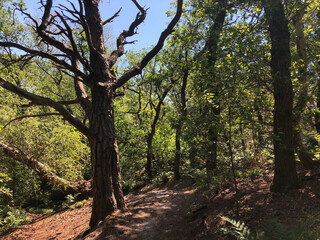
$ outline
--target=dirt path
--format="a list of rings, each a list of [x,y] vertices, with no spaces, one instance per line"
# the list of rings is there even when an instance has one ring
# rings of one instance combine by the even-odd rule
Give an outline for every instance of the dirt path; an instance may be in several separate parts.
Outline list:
[[[55,239],[59,240],[74,239],[124,239],[128,240],[133,239],[180,239],[188,239],[194,229],[190,226],[190,222],[187,217],[189,211],[192,211],[199,196],[190,185],[189,187],[176,187],[172,190],[165,188],[158,187],[154,188],[144,188],[126,196],[127,210],[123,211],[117,211],[100,224],[98,229],[83,238],[82,235],[87,229],[91,210],[91,204],[87,203],[80,209],[69,210],[36,218],[33,223],[20,227],[12,232],[0,238],[6,240],[34,240]]]
[[[124,212],[119,212],[108,218],[104,225],[94,232],[88,235],[85,239],[148,239],[188,239],[191,233],[192,228],[185,228],[189,223],[187,218],[187,214],[192,203],[196,198],[196,191],[190,188],[186,188],[178,190],[170,190],[162,188],[147,189],[146,188],[142,190],[129,195],[127,198],[127,204],[128,210]]]
[[[135,239],[144,240],[183,240],[187,239],[198,240],[216,239],[221,240],[231,240],[230,236],[225,235],[220,231],[216,231],[221,227],[225,227],[225,223],[220,216],[225,216],[235,219],[235,206],[236,200],[232,184],[223,187],[215,191],[210,191],[206,198],[188,181],[183,181],[169,187],[149,187],[133,192],[126,196],[127,208],[124,212],[118,211],[105,219],[95,231],[83,238],[83,233],[87,230],[91,211],[91,203],[87,202],[81,209],[69,210],[45,216],[37,216],[33,223],[20,227],[0,238],[6,240],[40,240],[57,239],[62,240],[75,239],[98,240],[102,239],[115,240],[131,240]],[[320,172],[301,172],[301,188],[290,191],[285,194],[272,194],[269,189],[273,176],[273,169],[268,169],[256,179],[243,179],[238,181],[239,194],[238,199],[240,207],[239,218],[244,222],[254,231],[258,229],[261,222],[268,219],[275,219],[294,229],[298,221],[311,218],[318,219],[320,215]],[[312,229],[320,229],[320,219],[312,225]],[[320,235],[314,238],[307,239],[319,239]]]

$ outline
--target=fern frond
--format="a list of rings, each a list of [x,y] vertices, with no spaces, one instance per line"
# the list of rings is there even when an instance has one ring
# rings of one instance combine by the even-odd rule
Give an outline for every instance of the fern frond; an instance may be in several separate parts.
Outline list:
[[[230,234],[236,237],[237,239],[242,240],[253,240],[257,239],[255,235],[251,233],[250,229],[246,226],[244,222],[234,220],[227,217],[220,217],[224,220],[232,225],[232,230],[226,228],[220,229],[226,234]]]

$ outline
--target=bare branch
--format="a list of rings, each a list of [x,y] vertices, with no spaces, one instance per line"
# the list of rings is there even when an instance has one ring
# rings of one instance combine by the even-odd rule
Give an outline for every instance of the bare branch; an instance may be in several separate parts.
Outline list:
[[[139,10],[141,12],[145,11],[144,10],[144,8],[139,4],[137,0],[132,0],[132,1],[136,6]]]
[[[65,26],[65,29],[60,26],[60,25],[53,23],[56,16],[52,16],[49,20],[52,6],[52,0],[48,0],[44,7],[45,7],[45,10],[42,18],[42,22],[40,26],[36,27],[36,31],[43,41],[56,48],[67,55],[67,56],[72,58],[77,57],[86,69],[90,72],[92,72],[92,70],[89,65],[87,60],[83,58],[83,54],[82,56],[80,55],[74,40],[73,37],[72,31],[70,27],[62,15],[56,12],[57,15]],[[47,30],[47,28],[49,24],[53,24],[60,30],[59,34],[64,33],[70,42],[72,47],[72,49],[66,46],[61,42],[50,36],[48,33],[52,33],[51,32]],[[75,9],[75,5],[71,4],[74,9]],[[67,12],[72,12],[71,10]],[[75,11],[73,11],[73,15]],[[57,34],[53,34],[51,35],[55,35]],[[83,76],[81,77],[85,79]]]
[[[91,50],[92,50],[96,49],[94,48],[91,36],[90,29],[87,22],[85,17],[84,15],[84,11],[83,4],[81,0],[78,0],[80,10],[78,12],[74,6],[73,7],[74,11],[79,15],[80,24],[81,24],[85,32],[87,40],[88,45]]]
[[[53,1],[51,0],[47,0],[45,6],[41,0],[42,5],[45,7],[45,10],[42,18],[42,22],[40,26],[39,27],[39,31],[45,30],[47,28],[49,21],[50,14],[52,6]]]
[[[78,100],[79,101],[87,116],[90,116],[92,105],[86,92],[81,78],[80,76],[74,76],[74,82],[75,90]],[[80,66],[79,61],[75,61],[74,64],[74,65],[77,69],[81,67]]]
[[[25,12],[24,10],[20,9],[20,12],[23,14],[33,22],[36,28],[38,28],[38,23],[30,14]]]
[[[142,7],[139,4],[136,0],[132,0],[139,10],[140,12],[136,15],[136,19],[132,22],[128,30],[124,30],[119,36],[117,39],[117,50],[114,50],[111,54],[108,60],[109,66],[111,67],[115,64],[119,57],[121,57],[124,53],[124,44],[127,43],[126,40],[126,38],[134,35],[135,33],[136,28],[145,20],[146,14],[147,11]]]
[[[9,67],[19,62],[22,62],[24,66],[25,65],[31,60],[35,57],[35,56],[27,54],[25,55],[23,55],[17,58],[18,59],[12,59],[10,56],[10,61],[8,61],[8,59],[0,57],[1,63],[2,65],[3,63],[4,67],[0,68],[0,71]]]
[[[63,105],[69,105],[78,104],[81,102],[77,99],[73,100],[63,101],[59,101],[56,103]],[[22,107],[26,107],[24,108],[30,107],[36,105],[40,105],[33,102],[30,102],[30,103],[22,105],[20,106]]]
[[[162,32],[157,44],[156,45],[153,49],[149,51],[139,64],[133,67],[129,70],[127,71],[114,83],[113,88],[116,89],[120,87],[133,77],[141,73],[143,69],[162,48],[166,39],[173,31],[174,26],[177,24],[182,14],[182,10],[183,0],[178,0],[177,7],[177,11],[174,17],[169,24],[166,29]]]
[[[4,125],[2,129],[4,129],[10,124],[15,121],[20,120],[27,118],[41,117],[48,116],[55,116],[60,115],[61,117],[61,114],[59,113],[45,113],[43,114],[27,115],[21,116],[13,119],[8,122]]]
[[[91,83],[89,79],[86,74],[70,65],[66,62],[65,61],[58,58],[59,55],[50,54],[48,53],[36,50],[23,46],[23,45],[11,42],[0,42],[0,46],[5,47],[13,47],[24,51],[32,55],[37,56],[51,60],[60,66],[80,76],[81,76],[82,79],[84,79],[84,83],[89,86],[91,86]]]
[[[122,9],[121,7],[112,17],[104,21],[103,24],[104,25],[108,23],[114,22],[113,21],[114,19],[119,16],[119,14]]]
[[[132,41],[125,41],[124,40],[123,45],[129,44],[133,44],[138,40],[134,40]]]
[[[49,98],[45,98],[35,94],[29,92],[7,81],[1,77],[0,78],[0,86],[6,89],[7,90],[33,102],[38,105],[49,106],[53,108],[59,112],[64,118],[66,120],[72,125],[77,128],[80,132],[87,136],[89,139],[93,136],[92,135],[88,128],[79,120],[68,112],[63,106],[63,105],[56,102]]]
[[[62,16],[58,13],[56,13],[59,17],[60,19],[63,23],[66,29],[66,35],[70,41],[71,45],[73,49],[73,52],[76,58],[78,58],[82,65],[90,72],[92,72],[92,70],[87,60],[83,59],[83,55],[81,56],[79,52],[76,44],[74,40],[72,31],[70,27]],[[78,69],[80,71],[81,71],[79,67]]]

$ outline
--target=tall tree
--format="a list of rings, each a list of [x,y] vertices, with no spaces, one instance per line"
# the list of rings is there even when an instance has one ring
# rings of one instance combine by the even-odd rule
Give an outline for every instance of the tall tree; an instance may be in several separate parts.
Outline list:
[[[70,8],[60,5],[57,11],[53,12],[53,0],[47,0],[46,3],[40,1],[44,10],[40,23],[28,13],[21,10],[33,23],[38,42],[33,45],[41,48],[32,48],[18,42],[2,40],[0,46],[8,49],[15,48],[25,52],[30,57],[38,57],[47,59],[73,77],[75,94],[79,103],[83,109],[89,121],[89,126],[85,125],[69,112],[63,103],[54,101],[49,98],[43,97],[21,88],[0,77],[0,86],[30,101],[34,104],[50,107],[56,110],[66,120],[88,138],[91,150],[91,160],[93,176],[93,205],[90,226],[94,227],[109,214],[117,208],[124,208],[125,206],[121,185],[119,161],[119,157],[114,124],[113,101],[117,94],[116,90],[122,86],[131,78],[141,73],[142,70],[161,49],[167,36],[172,32],[182,13],[182,0],[177,0],[177,10],[176,14],[166,29],[162,33],[157,44],[144,56],[140,62],[118,77],[114,67],[117,61],[124,53],[124,47],[127,43],[127,38],[134,35],[137,27],[144,21],[147,11],[135,0],[131,0],[139,11],[135,19],[131,24],[128,30],[124,30],[117,38],[117,49],[107,56],[103,32],[103,26],[118,16],[119,11],[107,20],[103,21],[100,14],[99,7],[100,0],[88,0],[78,1],[78,7],[70,1]],[[73,28],[85,34],[86,44],[89,50],[88,55],[86,49],[78,45]],[[87,93],[86,89],[90,89],[91,95]]]
[[[207,175],[209,182],[213,176],[213,172],[216,168],[217,164],[217,148],[219,132],[220,112],[221,114],[220,103],[220,98],[219,94],[220,90],[220,87],[217,80],[215,71],[216,67],[216,63],[218,58],[218,52],[220,37],[223,27],[226,18],[227,10],[231,6],[225,4],[224,1],[218,1],[215,3],[216,7],[213,11],[208,5],[206,10],[208,17],[211,21],[208,32],[205,46],[204,47],[205,60],[203,64],[204,71],[205,83],[203,91],[208,97],[208,99],[205,104],[203,114],[205,116],[208,128],[209,151],[209,155],[206,161],[206,167]]]
[[[293,117],[294,131],[294,144],[295,150],[301,162],[305,168],[310,169],[314,167],[313,155],[309,153],[304,145],[302,138],[302,131],[300,126],[303,113],[304,113],[310,98],[309,99],[308,86],[308,77],[307,70],[308,64],[306,44],[306,38],[304,32],[303,16],[307,13],[306,9],[308,5],[299,1],[297,1],[298,8],[293,18],[293,22],[295,31],[296,39],[296,45],[297,51],[299,58],[297,65],[298,65],[298,78],[299,88],[297,100],[293,110],[294,118]]]
[[[271,190],[276,191],[281,191],[298,187],[298,179],[296,169],[293,144],[293,116],[292,112],[293,108],[293,91],[290,73],[291,60],[290,45],[290,35],[288,27],[288,22],[285,15],[282,1],[278,0],[262,0],[263,5],[268,23],[271,41],[271,64],[270,62],[274,92],[274,137],[274,145],[275,169],[273,182]]]

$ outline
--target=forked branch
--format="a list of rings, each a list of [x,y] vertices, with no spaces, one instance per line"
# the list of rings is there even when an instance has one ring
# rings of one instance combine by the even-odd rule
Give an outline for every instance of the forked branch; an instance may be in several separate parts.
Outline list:
[[[156,56],[162,48],[166,39],[173,31],[174,27],[178,22],[182,14],[182,12],[183,0],[178,0],[177,5],[177,11],[174,17],[171,21],[167,27],[161,34],[157,44],[156,44],[154,48],[149,51],[139,64],[138,64],[127,71],[120,77],[119,77],[115,83],[114,82],[113,88],[116,89],[120,87],[133,77],[141,73],[143,68],[152,60],[152,58]],[[137,1],[133,0],[133,3]]]
[[[112,17],[104,21],[103,24],[104,25],[108,23],[114,22],[113,21],[114,19],[119,16],[119,14],[122,9],[121,7]]]
[[[135,33],[136,28],[145,20],[147,11],[142,7],[140,5],[136,0],[132,0],[139,10],[140,12],[137,14],[135,19],[131,24],[128,30],[124,30],[119,36],[117,39],[117,50],[114,50],[111,54],[108,60],[109,66],[111,67],[115,64],[119,57],[121,57],[124,53],[124,45],[129,42],[126,42],[126,38],[127,38],[134,35]]]

